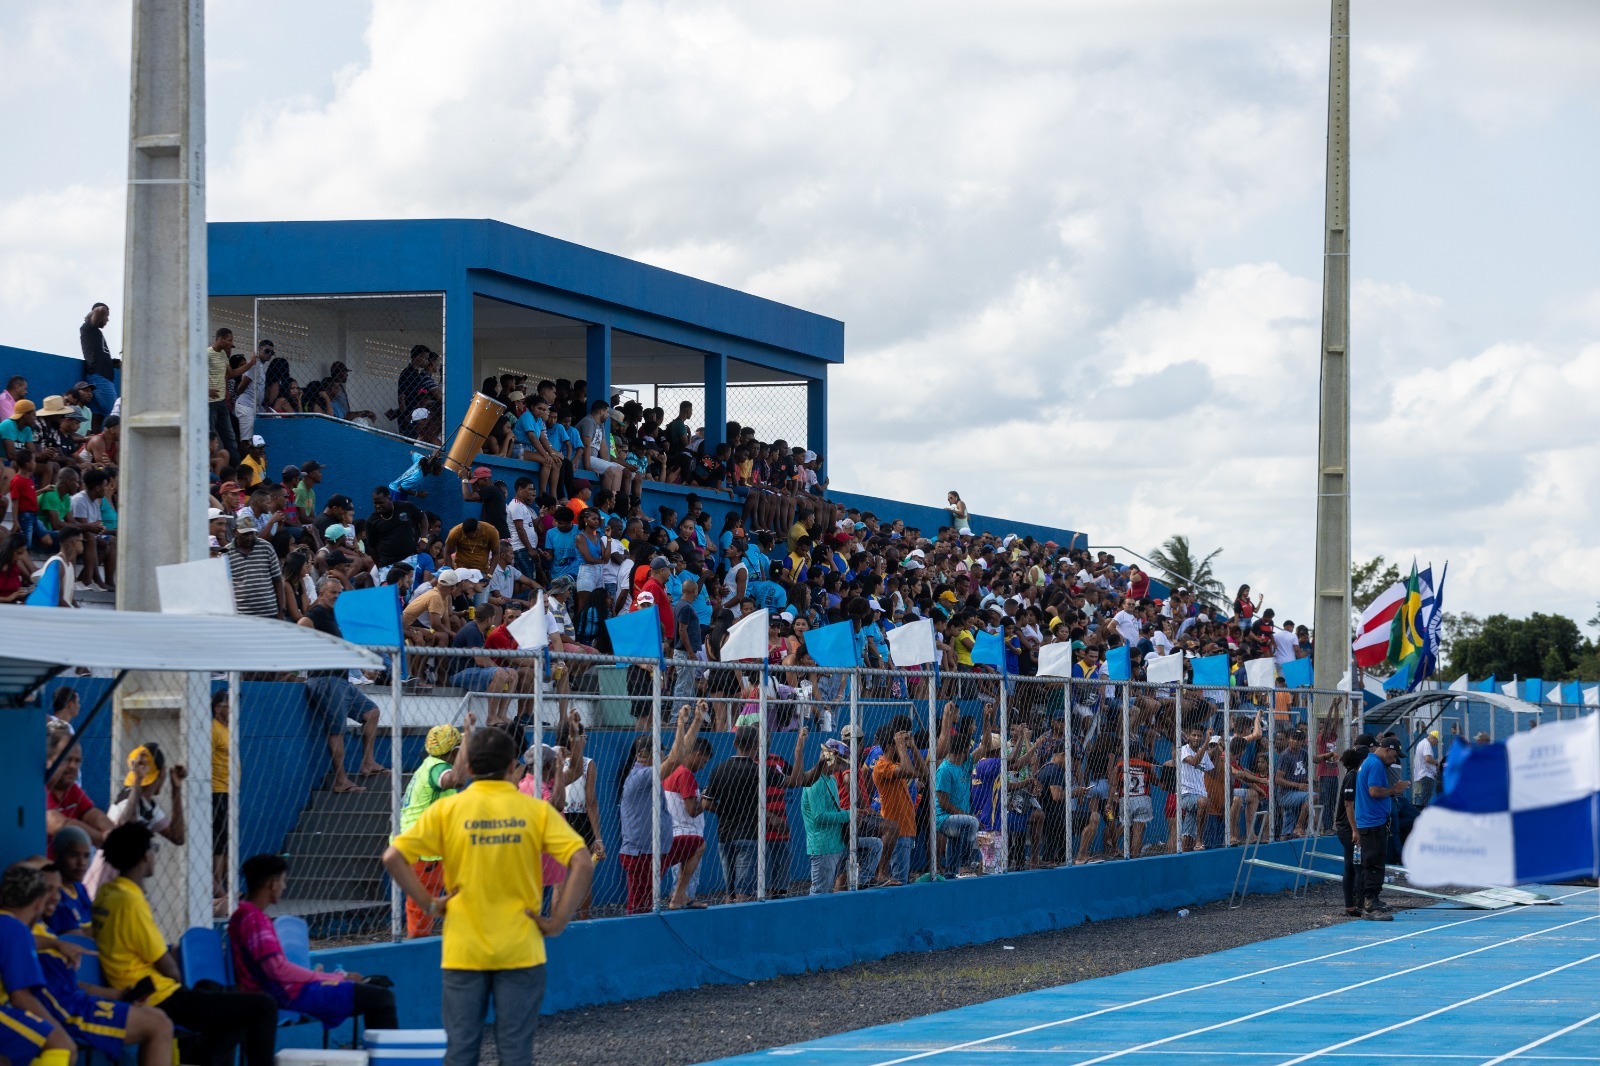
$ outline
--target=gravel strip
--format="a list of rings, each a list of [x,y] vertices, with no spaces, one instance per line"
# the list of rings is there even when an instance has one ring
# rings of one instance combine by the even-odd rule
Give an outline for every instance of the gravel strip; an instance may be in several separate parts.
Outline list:
[[[1016,994],[1201,955],[1347,921],[1339,886],[1316,884],[1302,900],[1287,894],[1253,897],[1239,910],[1229,912],[1226,901],[1192,906],[1185,918],[1173,910],[1134,918],[1085,923],[1068,929],[936,952],[904,953],[838,970],[779,978],[747,985],[716,985],[635,1001],[569,1011],[543,1019],[537,1033],[534,1060],[539,1066],[597,1066],[601,1064],[691,1064],[897,1021]],[[1412,902],[1396,893],[1388,901],[1399,910]],[[484,1062],[496,1061],[487,1040]]]

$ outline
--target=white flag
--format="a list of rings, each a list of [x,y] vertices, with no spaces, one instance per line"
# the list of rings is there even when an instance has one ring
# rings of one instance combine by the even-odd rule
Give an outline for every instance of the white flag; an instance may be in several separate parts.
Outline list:
[[[1073,651],[1071,642],[1056,642],[1048,644],[1041,645],[1038,651],[1037,675],[1042,676],[1072,677]]]
[[[1590,706],[1600,706],[1600,684],[1590,684],[1584,686],[1582,690],[1582,695],[1583,705]]]
[[[1248,686],[1254,688],[1274,688],[1277,677],[1277,664],[1271,656],[1247,661],[1244,665]]]
[[[887,635],[893,666],[900,667],[929,664],[936,661],[935,634],[932,620],[923,619],[890,630]]]
[[[1519,689],[1519,683],[1515,680],[1504,682],[1499,686],[1501,694],[1515,699],[1520,698]]]
[[[544,596],[541,591],[532,607],[526,610],[513,622],[506,629],[517,642],[518,647],[522,649],[542,649],[548,646],[548,634]]]
[[[1153,683],[1181,683],[1183,679],[1183,655],[1177,652],[1163,656],[1150,656],[1145,659],[1146,681]]]
[[[761,607],[739,620],[729,629],[720,653],[720,660],[726,662],[745,660],[764,660],[768,657],[769,610]]]
[[[1468,675],[1464,673],[1447,687],[1449,691],[1457,691],[1464,692],[1469,691],[1469,680]]]
[[[1336,686],[1338,691],[1349,692],[1353,691],[1352,682],[1352,675],[1351,671],[1347,669],[1343,673]]]
[[[157,566],[156,571],[158,595],[161,613],[196,615],[232,615],[236,613],[234,591],[228,561],[225,556]]]

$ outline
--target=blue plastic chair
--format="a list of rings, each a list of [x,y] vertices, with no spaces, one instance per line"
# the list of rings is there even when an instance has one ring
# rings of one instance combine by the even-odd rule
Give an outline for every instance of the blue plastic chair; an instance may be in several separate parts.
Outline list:
[[[216,929],[209,926],[191,927],[183,933],[179,943],[180,965],[183,984],[191,989],[200,981],[212,981],[226,988],[231,985],[222,937]]]
[[[284,915],[274,919],[274,926],[285,958],[288,962],[312,970],[309,926],[302,916]],[[293,1024],[303,1021],[315,1021],[322,1025],[319,1019],[294,1011],[280,1010],[280,1024]],[[355,1047],[360,1045],[360,1017],[355,1015],[352,1019],[352,1033]],[[323,1024],[323,1049],[329,1046],[331,1028]]]

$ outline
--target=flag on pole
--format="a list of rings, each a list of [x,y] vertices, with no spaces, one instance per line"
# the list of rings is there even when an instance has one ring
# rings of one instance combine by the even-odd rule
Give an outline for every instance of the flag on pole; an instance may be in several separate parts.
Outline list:
[[[979,665],[989,665],[999,669],[1004,668],[1005,658],[1004,642],[1001,634],[982,631],[977,633],[971,653],[973,663]]]
[[[1504,743],[1453,746],[1445,768],[1443,790],[1419,816],[1403,849],[1409,880],[1418,885],[1458,883],[1498,885],[1558,881],[1596,872],[1595,834],[1600,791],[1600,714],[1554,724],[1510,736]]]
[[[852,668],[858,666],[854,624],[847,620],[810,630],[805,635],[804,642],[806,650],[819,667],[832,668]]]
[[[522,612],[516,620],[506,627],[509,634],[517,643],[518,649],[542,649],[548,647],[548,624],[544,593],[540,591],[532,607]]]
[[[1301,658],[1286,662],[1281,665],[1281,673],[1288,688],[1295,688],[1310,687],[1313,681],[1312,672],[1312,660],[1308,658]]]
[[[1420,576],[1414,561],[1412,571],[1404,586],[1404,598],[1398,607],[1391,622],[1386,661],[1400,667],[1411,661],[1413,675],[1424,645],[1424,637],[1418,623],[1418,618],[1422,605],[1422,593]]]
[[[1071,642],[1057,642],[1043,645],[1039,648],[1038,655],[1037,676],[1071,677],[1074,657]]]
[[[1146,681],[1153,683],[1182,683],[1184,654],[1176,650],[1164,656],[1150,656],[1145,659]],[[1309,662],[1310,660],[1296,660]]]
[[[1253,688],[1275,688],[1277,676],[1277,664],[1271,656],[1249,660],[1244,663],[1247,684]]]
[[[1431,566],[1422,574],[1422,603],[1419,615],[1419,623],[1424,639],[1421,656],[1412,683],[1414,688],[1423,681],[1433,676],[1438,666],[1442,649],[1442,637],[1444,588],[1448,573],[1448,562],[1446,562],[1437,587],[1433,584]]]
[[[1467,674],[1463,674],[1448,686],[1448,691],[1458,691],[1462,692],[1469,691],[1469,679]]]
[[[893,664],[897,667],[931,664],[937,660],[933,623],[929,618],[919,620],[890,630],[887,635]]]
[[[1363,613],[1358,623],[1352,648],[1357,665],[1363,668],[1367,668],[1385,660],[1388,653],[1394,620],[1407,594],[1406,586],[1398,581],[1378,595]]]
[[[765,608],[760,608],[742,618],[730,627],[719,655],[720,661],[729,662],[743,660],[765,660],[769,652],[768,644],[770,612]]]

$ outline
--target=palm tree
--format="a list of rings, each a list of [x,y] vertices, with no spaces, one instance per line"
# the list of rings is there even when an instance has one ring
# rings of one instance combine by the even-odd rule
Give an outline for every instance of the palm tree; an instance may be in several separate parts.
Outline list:
[[[1165,569],[1171,576],[1182,581],[1200,595],[1215,598],[1226,598],[1226,589],[1213,570],[1212,562],[1223,550],[1218,548],[1197,561],[1186,535],[1174,535],[1159,548],[1150,553],[1150,560]]]

